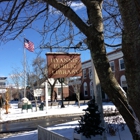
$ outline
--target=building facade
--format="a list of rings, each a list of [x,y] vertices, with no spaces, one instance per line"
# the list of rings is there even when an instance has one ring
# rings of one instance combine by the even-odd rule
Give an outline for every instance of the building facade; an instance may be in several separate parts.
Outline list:
[[[118,82],[125,91],[127,92],[127,85],[125,75],[125,67],[124,63],[123,54],[121,50],[122,49],[117,49],[119,50],[116,50],[112,52],[108,53],[108,57],[111,68]]]
[[[6,83],[7,77],[0,77],[0,93],[5,93],[7,91],[6,88]]]
[[[93,82],[93,77],[92,64],[91,60],[89,60],[82,63],[82,71],[83,75],[81,79],[82,79],[81,92],[81,99],[92,99],[93,97],[94,91],[93,87],[94,89]]]
[[[94,88],[95,86],[94,80],[95,82],[95,76],[93,71],[95,71],[94,67],[92,66],[92,62],[93,61],[89,60],[82,63],[82,70],[83,74],[81,78],[81,84],[80,95],[80,99],[92,99],[94,95],[94,90],[95,92]],[[111,68],[118,82],[122,87],[126,92],[127,90],[127,85],[125,75],[125,69],[124,65],[123,54],[121,50],[122,49],[118,49],[114,51],[108,53],[107,56],[108,57]],[[108,99],[107,95],[104,93],[102,89],[101,90],[102,94],[102,98],[104,99]],[[72,86],[68,87],[71,89],[70,91],[70,95],[71,97],[73,93],[71,92],[72,90]]]
[[[57,95],[57,99],[60,100],[62,99],[62,89],[63,91],[63,97],[64,99],[69,96],[69,86],[68,85],[64,83],[63,82],[62,87],[61,89],[61,84],[57,79],[55,86],[54,87],[54,91],[55,91]],[[51,98],[51,88],[49,84],[47,84],[48,88],[48,99],[50,102]],[[44,81],[41,85],[41,86],[44,90],[44,94],[41,98],[43,99],[41,100],[45,100],[45,93],[46,95],[45,90],[45,83]],[[53,86],[54,80],[53,78],[49,78],[49,81]],[[54,100],[54,92],[53,94],[53,102]]]

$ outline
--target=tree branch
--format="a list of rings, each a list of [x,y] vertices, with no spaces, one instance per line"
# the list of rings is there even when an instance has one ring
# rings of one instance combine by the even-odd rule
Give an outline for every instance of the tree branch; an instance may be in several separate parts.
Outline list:
[[[107,44],[105,43],[106,46],[111,47],[117,47],[122,46],[122,44],[118,44],[114,45]]]
[[[43,0],[48,3],[52,6],[60,11],[69,19],[82,31],[85,35],[88,35],[90,31],[89,25],[88,27],[86,24],[87,23],[84,23],[82,19],[68,6],[67,6],[60,2],[58,2],[55,0]]]

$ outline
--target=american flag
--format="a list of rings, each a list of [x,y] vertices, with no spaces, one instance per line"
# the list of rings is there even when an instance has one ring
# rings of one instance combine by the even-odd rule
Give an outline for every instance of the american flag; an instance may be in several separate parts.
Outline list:
[[[35,51],[34,50],[34,43],[25,38],[24,39],[24,47],[30,51],[31,52]]]

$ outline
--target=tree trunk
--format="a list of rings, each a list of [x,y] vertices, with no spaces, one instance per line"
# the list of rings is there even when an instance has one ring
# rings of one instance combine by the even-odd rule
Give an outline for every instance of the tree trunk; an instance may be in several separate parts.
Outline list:
[[[140,106],[140,100],[139,96],[140,90],[140,56],[139,58],[140,52],[140,26],[139,28],[140,22],[140,11],[138,7],[140,6],[139,4],[140,4],[138,0],[131,0],[127,1],[123,0],[117,0],[119,5],[120,10],[122,17],[124,28],[123,34],[122,49],[124,56],[125,68],[125,72],[128,88],[127,93],[128,97],[128,101],[131,107],[133,108],[134,112],[133,114],[132,114],[135,120],[135,123],[134,128],[130,128],[134,130],[132,132],[131,130],[134,139],[140,139],[140,133],[139,135],[140,127],[140,113],[138,110],[138,109]],[[128,8],[127,9],[125,8],[124,7],[124,6]]]
[[[111,70],[107,57],[104,42],[103,30],[102,7],[102,0],[80,0],[83,2],[87,9],[88,18],[88,25],[83,22],[75,13],[70,7],[63,5],[60,3],[58,3],[54,0],[44,0],[54,7],[59,10],[75,24],[79,29],[87,38],[87,44],[89,48],[99,79],[101,83],[101,86],[106,93],[115,105],[123,117],[127,124],[132,134],[134,139],[140,139],[139,137],[139,133],[137,132],[136,134],[136,119],[138,119],[134,116],[134,112],[139,119],[140,117],[140,112],[136,111],[140,106],[140,103],[138,94],[140,90],[140,73],[139,75],[140,70],[139,59],[140,59],[139,54],[140,49],[139,45],[140,41],[140,33],[139,22],[137,25],[136,20],[138,23],[139,19],[135,19],[135,14],[137,17],[137,14],[133,0],[117,0],[120,10],[121,14],[124,24],[125,31],[127,35],[126,40],[128,39],[131,42],[125,42],[126,46],[128,45],[128,50],[125,46],[123,49],[124,55],[124,59],[126,63],[126,77],[128,86],[128,94],[130,105],[129,104],[124,91],[120,86],[116,80]],[[132,53],[131,57],[130,57],[126,54],[129,54]],[[139,122],[138,120],[137,125],[139,128]],[[129,63],[130,60],[131,66]],[[131,67],[135,67],[133,68],[131,69]],[[138,59],[138,61],[135,60]],[[133,82],[134,79],[134,84]]]
[[[57,80],[56,78],[53,84],[52,85],[48,79],[48,84],[50,85],[51,89],[51,103],[53,100],[53,93],[55,85],[57,81]]]
[[[131,38],[126,35],[128,33],[124,33],[123,36],[123,42],[122,46],[124,48],[122,49],[124,54],[125,68],[125,73],[127,81],[128,89],[127,91],[128,101],[130,105],[133,109],[135,113],[132,114],[135,120],[134,132],[132,134],[135,139],[140,139],[140,134],[138,135],[136,128],[137,126],[140,130],[140,122],[139,124],[140,118],[140,111],[139,113],[138,109],[140,106],[140,100],[139,96],[140,90],[140,73],[139,75],[140,69],[140,56],[139,58],[140,52],[140,43],[135,43],[138,41],[133,41],[135,40]],[[139,35],[139,39],[140,41],[140,37]],[[137,50],[136,48],[137,46]],[[132,127],[131,125],[130,127]]]
[[[135,125],[134,123],[135,119],[131,112],[132,112],[131,108],[129,108],[129,105],[125,96],[125,93],[120,86],[116,80],[112,72],[107,59],[106,55],[104,53],[105,49],[103,49],[104,47],[100,50],[94,46],[95,50],[93,48],[93,52],[91,52],[95,67],[99,78],[101,83],[101,86],[106,94],[107,94],[119,111],[125,120],[132,134],[135,134],[136,129],[134,131]],[[91,41],[92,47],[95,42],[94,40],[92,43]],[[98,43],[100,44],[100,40]],[[104,72],[103,70],[104,68]],[[98,39],[99,41],[99,38]]]
[[[111,69],[109,63],[106,53],[104,42],[103,29],[102,15],[101,8],[101,2],[99,5],[99,1],[95,1],[93,0],[94,3],[91,3],[90,9],[87,10],[89,18],[90,23],[92,23],[91,27],[93,32],[88,36],[87,41],[88,46],[91,52],[91,55],[97,72],[99,79],[101,83],[101,86],[106,93],[115,105],[125,120],[134,138],[135,135],[136,137],[135,121],[135,117],[134,117],[132,108],[129,106],[125,93],[118,83],[116,79],[113,74]],[[93,24],[93,28],[92,26]]]
[[[76,98],[78,105],[79,109],[80,107],[80,92],[78,90],[76,93]]]
[[[51,103],[53,100],[53,87],[51,87]]]
[[[88,23],[85,23],[70,7],[55,0],[43,0],[48,4],[61,11],[68,19],[72,21],[87,38],[87,44],[91,53],[92,58],[101,84],[101,86],[106,93],[115,105],[123,117],[127,124],[133,136],[133,138],[139,140],[140,136],[138,129],[139,129],[140,111],[136,111],[140,106],[140,100],[139,96],[140,88],[140,56],[139,58],[140,52],[140,33],[139,12],[139,8],[140,7],[136,8],[136,2],[140,3],[139,0],[117,0],[123,21],[124,29],[123,51],[126,71],[126,76],[128,87],[128,94],[129,104],[126,96],[124,90],[120,86],[114,76],[111,70],[107,57],[104,42],[103,29],[102,8],[102,4],[103,0],[81,0],[87,9]]]

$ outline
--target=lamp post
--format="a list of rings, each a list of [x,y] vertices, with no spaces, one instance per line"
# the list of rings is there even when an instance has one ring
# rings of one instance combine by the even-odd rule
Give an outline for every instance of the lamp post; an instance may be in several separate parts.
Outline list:
[[[46,113],[48,113],[48,81],[46,81],[45,84],[45,95],[46,107]]]
[[[61,108],[64,108],[65,107],[63,103],[63,88],[64,78],[58,78],[58,80],[61,84],[61,99],[62,101]]]

